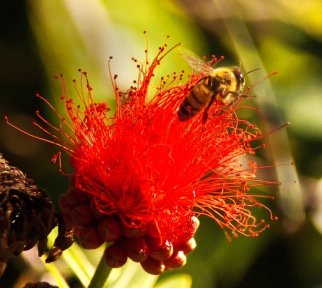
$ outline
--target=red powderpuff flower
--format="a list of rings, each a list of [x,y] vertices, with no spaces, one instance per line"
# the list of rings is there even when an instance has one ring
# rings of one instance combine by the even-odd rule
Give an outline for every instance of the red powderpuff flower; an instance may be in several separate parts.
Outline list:
[[[183,73],[170,75],[161,79],[160,86],[153,91],[150,83],[155,69],[173,48],[169,49],[164,44],[151,63],[147,60],[141,63],[134,59],[138,69],[138,78],[126,92],[120,92],[116,83],[116,76],[112,77],[117,106],[116,114],[110,114],[107,103],[95,103],[86,73],[81,71],[80,87],[75,81],[76,92],[81,101],[81,105],[77,105],[68,93],[62,75],[63,93],[60,99],[64,102],[70,122],[66,120],[49,102],[39,95],[56,113],[60,120],[60,126],[54,127],[37,112],[38,117],[63,137],[55,136],[43,126],[35,124],[49,135],[53,136],[54,140],[35,137],[62,147],[70,156],[73,171],[71,188],[61,197],[61,208],[66,221],[70,226],[75,228],[75,234],[85,248],[96,248],[104,242],[112,242],[105,252],[106,262],[113,267],[121,267],[129,256],[134,261],[141,262],[143,268],[149,273],[158,274],[166,270],[183,266],[186,261],[185,255],[196,247],[193,237],[199,224],[196,215],[205,215],[213,219],[226,231],[235,237],[239,234],[247,236],[256,236],[269,226],[263,219],[258,220],[249,210],[255,207],[267,209],[272,219],[269,209],[257,200],[262,195],[254,195],[249,191],[253,187],[270,183],[256,178],[257,164],[250,158],[255,152],[251,145],[260,135],[259,129],[247,121],[239,119],[236,113],[236,106],[225,109],[220,101],[215,101],[208,111],[208,118],[206,122],[202,121],[202,112],[187,121],[179,121],[177,112],[180,105],[204,75],[200,73],[190,75],[188,81],[183,81]]]

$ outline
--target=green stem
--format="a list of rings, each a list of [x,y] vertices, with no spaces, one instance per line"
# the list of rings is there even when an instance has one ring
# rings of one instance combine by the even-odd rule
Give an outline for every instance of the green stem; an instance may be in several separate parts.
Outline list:
[[[104,258],[104,253],[100,261],[92,278],[88,287],[89,288],[103,288],[105,284],[112,269],[111,267],[107,266],[107,265]]]

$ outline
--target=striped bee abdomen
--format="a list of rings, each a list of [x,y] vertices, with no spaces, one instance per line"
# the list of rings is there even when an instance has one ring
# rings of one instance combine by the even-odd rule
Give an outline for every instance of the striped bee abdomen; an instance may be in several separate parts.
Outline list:
[[[209,77],[206,77],[202,79],[194,86],[189,94],[184,100],[181,104],[178,111],[178,117],[180,121],[183,121],[188,120],[202,110],[203,107],[208,103],[214,93],[211,90],[208,85],[209,80],[208,82]]]

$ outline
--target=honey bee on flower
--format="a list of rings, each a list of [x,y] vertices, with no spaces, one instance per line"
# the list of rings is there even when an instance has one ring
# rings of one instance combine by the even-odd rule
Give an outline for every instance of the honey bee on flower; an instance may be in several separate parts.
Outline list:
[[[181,104],[178,111],[178,117],[180,121],[184,121],[188,120],[204,109],[202,120],[205,123],[208,117],[208,111],[211,105],[216,101],[218,101],[223,104],[223,108],[227,108],[235,104],[243,97],[249,97],[245,94],[242,94],[245,84],[245,75],[256,70],[252,70],[243,75],[240,66],[223,67],[215,68],[211,65],[217,60],[206,62],[199,58],[191,52],[186,51],[183,55],[184,58],[193,69],[205,75],[192,87],[191,91]]]

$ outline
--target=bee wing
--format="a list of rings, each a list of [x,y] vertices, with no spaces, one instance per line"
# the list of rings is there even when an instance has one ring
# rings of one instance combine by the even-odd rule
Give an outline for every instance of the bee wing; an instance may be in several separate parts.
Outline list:
[[[207,63],[201,59],[196,55],[190,51],[186,50],[182,52],[182,56],[189,65],[195,70],[201,73],[209,75],[210,74],[211,74],[214,68]]]

